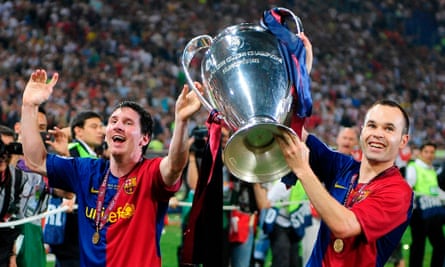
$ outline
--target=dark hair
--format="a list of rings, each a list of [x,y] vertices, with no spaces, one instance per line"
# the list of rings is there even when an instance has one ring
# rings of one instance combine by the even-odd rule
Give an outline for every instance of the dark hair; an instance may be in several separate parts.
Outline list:
[[[76,138],[74,128],[77,127],[83,128],[85,124],[85,121],[92,118],[97,118],[101,120],[102,122],[102,116],[99,114],[93,111],[84,111],[80,112],[72,119],[70,123],[70,128],[72,140]]]
[[[419,149],[421,152],[425,147],[429,146],[434,147],[432,148],[437,149],[437,145],[431,141],[426,141],[424,142],[423,142]]]
[[[1,137],[4,136],[6,136],[13,137],[15,141],[16,139],[16,133],[10,128],[4,125],[0,125],[0,157],[5,157],[9,160],[11,152],[10,150],[16,146],[10,146],[4,143]],[[21,149],[21,144],[20,147]]]
[[[15,141],[16,138],[16,133],[10,128],[4,125],[0,125],[0,136],[9,136],[14,138]]]
[[[124,101],[120,103],[112,110],[112,113],[119,109],[126,107],[130,108],[137,112],[140,116],[139,120],[141,129],[141,133],[144,135],[147,135],[150,139],[152,134],[153,128],[153,121],[152,117],[149,112],[148,112],[141,106],[137,103],[133,101]],[[148,147],[148,144],[142,148],[142,152],[144,155]]]
[[[38,108],[38,112],[44,114],[46,116],[47,115],[46,110],[45,110],[43,105],[39,105]]]
[[[409,117],[407,113],[404,109],[400,104],[393,100],[387,99],[383,99],[385,100],[380,100],[375,102],[371,107],[371,108],[377,105],[388,106],[392,107],[397,108],[400,110],[403,115],[405,123],[405,127],[402,132],[404,134],[408,134],[409,132],[410,124]]]

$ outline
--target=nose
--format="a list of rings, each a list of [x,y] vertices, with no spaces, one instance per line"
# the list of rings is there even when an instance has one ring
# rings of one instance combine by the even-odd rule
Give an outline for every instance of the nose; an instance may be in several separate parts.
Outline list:
[[[376,128],[372,129],[370,135],[376,138],[382,138],[384,135],[384,129],[381,127],[374,127]]]
[[[101,135],[105,134],[106,130],[105,128],[101,126],[100,128],[99,126],[96,130],[97,134]]]
[[[109,125],[106,127],[110,129],[108,130],[119,132],[123,132],[123,122],[122,122],[118,120],[116,121],[110,125]]]

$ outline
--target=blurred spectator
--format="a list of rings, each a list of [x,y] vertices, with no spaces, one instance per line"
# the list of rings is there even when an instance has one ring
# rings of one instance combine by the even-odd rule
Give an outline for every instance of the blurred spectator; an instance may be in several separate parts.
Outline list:
[[[415,161],[408,164],[406,171],[406,178],[408,182],[412,187],[415,193],[415,206],[410,224],[412,241],[410,249],[409,266],[415,267],[419,266],[423,266],[426,241],[427,237],[433,247],[430,266],[442,266],[445,258],[445,239],[443,231],[443,223],[445,216],[440,198],[440,189],[438,183],[437,174],[432,164],[435,157],[436,148],[436,144],[431,142],[425,142],[420,148],[420,153],[418,157]]]

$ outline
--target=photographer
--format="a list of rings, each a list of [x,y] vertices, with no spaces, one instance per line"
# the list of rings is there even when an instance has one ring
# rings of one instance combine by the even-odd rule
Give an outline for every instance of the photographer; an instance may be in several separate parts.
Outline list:
[[[198,178],[198,172],[202,157],[207,141],[207,137],[208,131],[205,126],[196,126],[191,132],[189,141],[190,147],[188,164],[184,170],[182,177],[184,181],[183,185],[185,186],[185,194],[182,202],[192,203],[194,196],[194,191],[195,191]],[[191,207],[184,206],[181,211],[182,223],[182,231],[185,231],[186,225],[187,224]],[[182,243],[183,242],[181,239],[181,243],[178,248],[178,264],[181,265]]]
[[[20,201],[19,196],[23,187],[21,176],[17,174],[14,167],[9,164],[11,157],[7,150],[8,149],[5,143],[10,143],[15,140],[15,136],[13,130],[5,126],[0,126],[0,203],[3,203],[0,207],[0,222],[6,222],[20,217],[19,212],[19,203]],[[14,266],[16,261],[14,243],[16,239],[19,235],[21,230],[20,227],[6,227],[4,228],[0,228],[0,267],[9,266]]]
[[[21,160],[23,156],[22,146],[20,140],[21,125],[18,121],[14,127],[14,131],[8,128],[4,128],[5,134],[10,137],[5,141],[7,154],[10,158],[9,163],[11,170],[15,170],[17,180],[21,181],[15,185],[21,185],[20,190],[16,190],[19,205],[18,218],[30,217],[45,212],[48,207],[48,201],[50,194],[71,198],[73,194],[59,189],[49,188],[46,177],[33,173],[26,172],[27,169]],[[21,245],[15,247],[16,260],[17,266],[24,267],[46,267],[46,251],[42,241],[43,241],[41,220],[35,220],[21,225],[20,226],[21,231],[16,243]],[[37,116],[37,121],[40,133],[42,139],[49,148],[55,135],[47,132],[48,125],[46,113],[43,107],[39,106]]]
[[[205,126],[197,126],[192,130],[191,135],[192,139],[193,137],[193,142],[190,148],[190,152],[194,153],[196,157],[201,158],[205,148],[206,144],[207,144],[208,130]]]
[[[16,159],[22,153],[21,144],[15,141],[15,134],[13,130],[5,126],[0,126],[0,199],[1,204],[0,209],[0,222],[6,222],[23,218],[43,211],[46,207],[46,202],[49,190],[41,176],[33,173],[26,173],[16,167]],[[15,241],[24,231],[24,227],[21,225],[17,227],[8,227],[0,228],[0,267],[7,266],[16,266],[16,256],[21,248],[14,246]],[[44,244],[41,244],[42,249]]]

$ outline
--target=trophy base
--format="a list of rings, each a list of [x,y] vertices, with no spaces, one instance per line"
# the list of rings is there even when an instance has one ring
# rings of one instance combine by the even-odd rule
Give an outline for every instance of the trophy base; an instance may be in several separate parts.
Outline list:
[[[281,124],[272,122],[264,123],[260,123],[256,122],[255,124],[247,125],[237,130],[228,141],[224,149],[223,154],[224,164],[231,173],[239,179],[251,183],[259,183],[270,182],[281,178],[290,172],[290,170],[283,156],[280,148],[278,144],[275,140],[274,135],[279,134],[281,128],[295,135],[295,132],[290,128]]]

